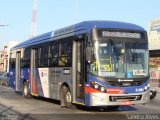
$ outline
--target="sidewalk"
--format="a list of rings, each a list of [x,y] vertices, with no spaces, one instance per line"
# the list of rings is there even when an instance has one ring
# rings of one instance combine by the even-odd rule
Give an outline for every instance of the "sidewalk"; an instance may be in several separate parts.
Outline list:
[[[160,94],[160,87],[156,86],[158,87],[155,87],[155,88],[158,94],[159,92]]]
[[[149,82],[151,83],[151,86],[153,86],[157,92],[158,93],[160,93],[160,84],[158,79],[158,81],[156,80],[157,81],[153,81]]]

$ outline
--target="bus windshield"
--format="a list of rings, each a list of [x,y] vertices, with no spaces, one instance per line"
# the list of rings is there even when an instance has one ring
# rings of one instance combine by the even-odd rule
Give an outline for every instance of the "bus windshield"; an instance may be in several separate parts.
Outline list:
[[[148,76],[148,50],[147,43],[132,43],[118,42],[114,42],[112,40],[110,41],[101,42],[97,41],[94,44],[94,59],[91,64],[90,67],[90,71],[93,75],[101,77],[107,77],[126,78],[140,78]]]

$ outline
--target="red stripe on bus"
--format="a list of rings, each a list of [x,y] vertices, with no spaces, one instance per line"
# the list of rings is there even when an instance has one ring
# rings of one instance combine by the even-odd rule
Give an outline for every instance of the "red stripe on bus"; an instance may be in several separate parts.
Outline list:
[[[36,89],[36,85],[34,79],[33,82],[33,93],[36,94],[37,93]]]
[[[85,87],[85,94],[96,92],[102,92],[89,87]]]
[[[108,94],[124,94],[126,92],[122,89],[116,88],[109,88],[106,90]]]
[[[31,78],[30,80],[30,82],[32,89],[31,93],[37,94],[37,90],[36,89],[35,79],[34,79],[34,76],[31,76],[31,74],[29,74],[30,77],[29,78]],[[31,77],[32,77],[32,78]]]

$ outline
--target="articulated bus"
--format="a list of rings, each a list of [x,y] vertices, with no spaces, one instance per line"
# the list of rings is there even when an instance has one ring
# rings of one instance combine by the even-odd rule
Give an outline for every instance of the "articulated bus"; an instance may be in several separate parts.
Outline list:
[[[20,91],[24,97],[28,98],[31,96],[39,96],[52,99],[59,100],[62,106],[66,106],[67,107],[71,105],[78,104],[86,106],[118,106],[125,105],[144,104],[150,101],[149,90],[150,86],[149,79],[149,57],[147,33],[143,28],[134,24],[115,21],[85,21],[83,22],[37,36],[21,43],[11,49],[10,60],[10,85],[16,91]]]

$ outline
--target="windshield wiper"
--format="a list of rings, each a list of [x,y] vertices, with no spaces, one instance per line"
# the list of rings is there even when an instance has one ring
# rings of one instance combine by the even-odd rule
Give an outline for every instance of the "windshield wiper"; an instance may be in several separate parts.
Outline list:
[[[111,45],[112,47],[113,45],[113,50],[116,55],[116,58],[118,62],[118,57],[120,54],[117,46],[113,41],[112,39],[109,39],[109,41]]]

